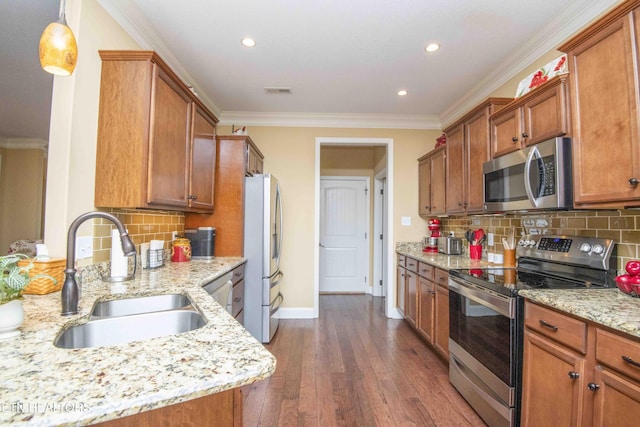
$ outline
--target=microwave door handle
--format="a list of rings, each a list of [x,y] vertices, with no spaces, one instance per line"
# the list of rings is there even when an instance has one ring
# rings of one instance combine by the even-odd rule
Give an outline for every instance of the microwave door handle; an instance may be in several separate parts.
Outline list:
[[[530,176],[531,167],[535,155],[538,159],[540,156],[537,147],[533,146],[530,150],[525,163],[524,176],[525,190],[528,198],[530,202],[533,206],[538,207],[538,202],[533,194],[531,185]]]

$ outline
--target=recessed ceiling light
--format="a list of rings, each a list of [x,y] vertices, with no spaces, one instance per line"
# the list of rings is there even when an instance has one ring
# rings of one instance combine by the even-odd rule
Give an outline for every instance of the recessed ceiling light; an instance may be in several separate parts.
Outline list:
[[[255,40],[254,40],[250,38],[243,38],[241,41],[242,45],[246,47],[254,47],[256,44]]]
[[[407,90],[399,90],[397,93],[398,96],[406,96],[408,94]]]
[[[430,53],[433,52],[437,51],[440,47],[439,44],[435,43],[432,43],[426,46],[425,51]]]

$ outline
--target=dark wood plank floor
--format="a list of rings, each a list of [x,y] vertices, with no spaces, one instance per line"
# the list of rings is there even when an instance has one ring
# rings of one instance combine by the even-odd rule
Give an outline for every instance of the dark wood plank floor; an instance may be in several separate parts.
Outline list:
[[[274,339],[267,347],[277,358],[277,369],[272,377],[243,388],[244,398],[244,426],[485,426],[483,422],[448,382],[448,367],[403,321],[384,318],[383,298],[364,295],[320,295],[320,318],[308,320],[283,320]]]

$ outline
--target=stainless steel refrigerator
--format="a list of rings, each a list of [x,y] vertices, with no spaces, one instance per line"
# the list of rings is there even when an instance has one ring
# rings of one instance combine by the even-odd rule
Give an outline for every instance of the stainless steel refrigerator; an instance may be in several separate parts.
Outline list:
[[[279,319],[278,311],[283,299],[279,282],[283,274],[280,268],[280,258],[282,246],[282,207],[280,186],[275,176],[268,174],[245,177],[245,201],[244,254],[247,259],[245,272],[244,309],[244,326],[255,338],[263,343],[267,343],[271,341],[278,327]]]

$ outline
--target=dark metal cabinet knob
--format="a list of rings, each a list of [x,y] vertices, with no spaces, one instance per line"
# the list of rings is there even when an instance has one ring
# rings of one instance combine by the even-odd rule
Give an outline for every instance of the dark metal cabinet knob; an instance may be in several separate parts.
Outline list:
[[[568,373],[569,378],[573,380],[575,380],[579,378],[580,376],[579,372],[571,371]]]
[[[597,391],[600,387],[600,385],[593,383],[588,383],[588,389],[593,392]]]
[[[628,180],[628,182],[630,185],[635,187],[636,186],[640,183],[640,180],[636,179],[638,178],[633,177]]]
[[[522,136],[523,138],[527,138],[529,137],[528,133],[524,132],[523,134],[522,132]]]
[[[512,140],[514,143],[518,141],[518,138],[514,136],[513,138],[512,136]]]

